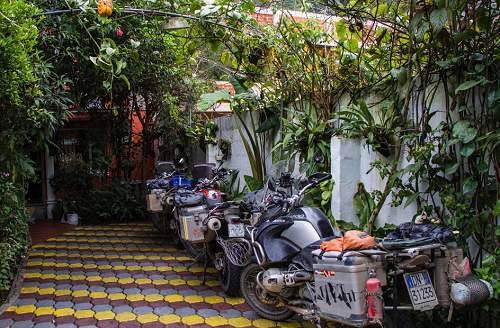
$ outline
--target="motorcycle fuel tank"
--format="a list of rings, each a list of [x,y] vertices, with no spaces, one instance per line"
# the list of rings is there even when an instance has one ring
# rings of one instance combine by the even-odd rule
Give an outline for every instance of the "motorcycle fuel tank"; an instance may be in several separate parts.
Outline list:
[[[309,245],[325,237],[333,236],[333,229],[327,217],[318,209],[307,207],[301,207],[293,210],[285,216],[271,221],[261,226],[257,235],[258,242],[263,246],[268,263],[283,262],[289,261]]]

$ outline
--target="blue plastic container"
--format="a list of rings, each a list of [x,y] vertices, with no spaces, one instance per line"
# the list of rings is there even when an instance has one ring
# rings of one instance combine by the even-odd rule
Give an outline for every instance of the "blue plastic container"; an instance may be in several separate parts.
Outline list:
[[[173,188],[177,187],[184,188],[188,188],[192,187],[192,180],[187,177],[184,175],[174,175],[170,180],[170,187]]]

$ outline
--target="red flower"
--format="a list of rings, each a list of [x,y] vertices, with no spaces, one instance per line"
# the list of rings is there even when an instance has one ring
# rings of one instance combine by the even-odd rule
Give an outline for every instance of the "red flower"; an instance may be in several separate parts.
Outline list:
[[[122,37],[124,33],[121,27],[119,27],[115,30],[117,31],[115,32],[117,37],[120,38]]]

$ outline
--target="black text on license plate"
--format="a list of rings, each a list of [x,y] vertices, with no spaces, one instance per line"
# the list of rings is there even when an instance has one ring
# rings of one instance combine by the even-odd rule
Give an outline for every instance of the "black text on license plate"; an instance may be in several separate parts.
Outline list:
[[[425,311],[434,308],[438,303],[435,291],[430,278],[428,271],[419,271],[421,272],[409,273],[405,274],[404,277],[405,281],[411,301],[415,310]]]

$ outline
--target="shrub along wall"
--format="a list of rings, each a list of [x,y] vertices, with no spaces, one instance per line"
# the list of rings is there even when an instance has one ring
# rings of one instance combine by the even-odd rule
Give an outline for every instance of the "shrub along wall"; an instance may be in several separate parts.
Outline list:
[[[29,243],[29,234],[27,220],[28,218],[24,204],[24,190],[18,187],[11,182],[7,173],[0,174],[0,269],[0,302],[4,301],[10,289],[10,285],[18,270],[19,265],[26,254]]]

